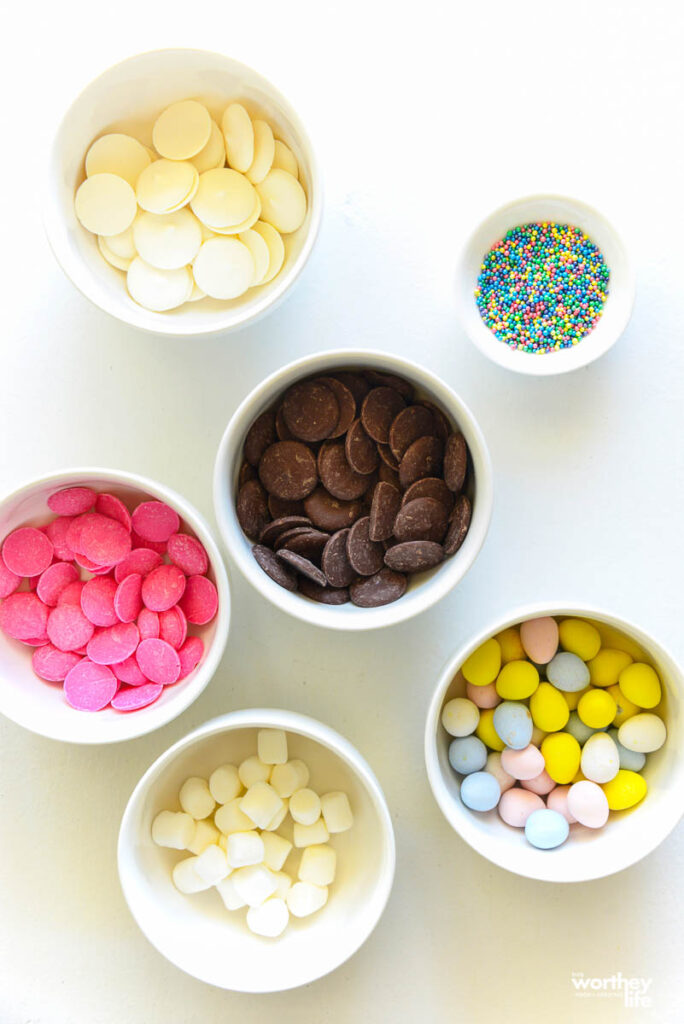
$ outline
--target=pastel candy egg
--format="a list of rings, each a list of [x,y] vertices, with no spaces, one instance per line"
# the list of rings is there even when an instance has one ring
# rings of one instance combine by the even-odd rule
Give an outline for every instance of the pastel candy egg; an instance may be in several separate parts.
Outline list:
[[[651,753],[661,748],[665,742],[667,733],[664,722],[656,715],[649,713],[641,713],[630,718],[619,728],[618,735],[619,742],[628,750],[641,753]]]
[[[515,784],[515,779],[505,771],[501,763],[501,753],[497,751],[493,751],[488,754],[485,770],[496,778],[499,783],[501,794],[512,788]]]
[[[609,808],[608,801],[601,787],[593,781],[580,781],[570,787],[567,797],[568,809],[580,824],[590,828],[601,828],[606,822],[609,815]]]
[[[454,770],[465,775],[482,770],[486,764],[487,756],[487,751],[483,742],[476,735],[453,739],[449,747],[449,761]]]
[[[461,671],[467,682],[475,686],[485,686],[495,681],[499,673],[501,665],[501,649],[496,639],[492,638],[484,643],[467,658],[462,667]]]
[[[471,700],[459,697],[448,701],[443,708],[441,721],[445,729],[451,736],[458,737],[467,736],[474,732],[478,724],[480,715],[478,708]]]
[[[626,668],[620,673],[618,682],[621,690],[626,698],[639,707],[647,709],[653,708],[660,702],[662,694],[660,681],[658,675],[650,665],[643,663],[634,663]]]
[[[493,713],[493,723],[497,734],[504,743],[504,745],[516,750],[520,750],[528,746],[532,736],[533,724],[529,709],[521,703],[505,701],[496,708]]]
[[[571,711],[566,726],[565,731],[571,735],[582,745],[595,733],[599,731],[588,726],[580,720],[579,716],[576,711]]]
[[[586,693],[590,691],[591,687],[589,685],[583,689],[573,692],[562,691],[567,705],[570,711],[576,710],[580,699]]]
[[[584,661],[572,652],[563,651],[556,654],[548,665],[546,670],[548,680],[561,690],[569,692],[576,692],[583,689],[589,684],[590,678],[589,671]]]
[[[537,688],[539,681],[539,673],[535,666],[524,660],[510,662],[503,666],[496,681],[496,689],[498,694],[506,700],[522,700],[531,696]]]
[[[619,759],[619,768],[630,770],[636,772],[640,772],[646,763],[646,755],[640,752],[630,751],[619,742],[618,733],[617,728],[609,730],[609,734],[615,743],[618,751]]]
[[[639,713],[640,708],[625,697],[617,683],[607,688],[607,692],[612,696],[616,704],[616,713],[612,723],[618,727],[630,718]]]
[[[597,732],[587,740],[582,750],[580,764],[583,775],[589,780],[595,783],[604,783],[610,781],[618,772],[620,765],[619,753],[615,742],[607,733]]]
[[[544,757],[546,771],[554,781],[560,784],[571,783],[579,768],[581,753],[579,742],[568,732],[560,732],[548,735],[542,743],[541,751]]]
[[[525,836],[529,843],[539,849],[552,849],[561,845],[567,839],[569,832],[569,826],[567,820],[559,813],[546,807],[532,812],[527,819],[525,825]]]
[[[521,786],[525,789],[544,797],[556,787],[556,785],[544,768],[540,774],[531,779],[521,780]]]
[[[621,769],[614,779],[603,785],[602,789],[606,797],[610,810],[622,810],[632,807],[641,801],[647,793],[647,784],[643,776],[635,772]]]
[[[544,770],[544,759],[539,749],[530,744],[525,748],[518,750],[507,748],[502,751],[501,758],[501,765],[506,772],[517,780],[528,780],[538,777]]]
[[[569,824],[575,823],[576,819],[571,813],[568,807],[567,797],[571,787],[568,784],[563,786],[557,786],[548,794],[546,802],[549,809],[554,810],[563,815]]]
[[[548,682],[541,682],[536,690],[532,695],[530,701],[530,710],[534,724],[546,732],[552,732],[562,730],[567,724],[570,714],[569,708],[562,692]]]
[[[558,649],[559,637],[559,628],[554,618],[547,616],[528,620],[520,625],[520,638],[525,651],[529,658],[538,664],[547,664],[553,657]]]
[[[501,795],[501,789],[498,780],[492,775],[485,771],[478,771],[466,776],[461,783],[460,793],[463,803],[472,810],[482,812],[490,811],[497,806]]]
[[[467,683],[466,690],[467,697],[481,709],[490,709],[495,707],[502,701],[496,690],[495,683],[491,683],[485,686],[475,686],[471,683]]]
[[[583,695],[578,703],[577,712],[580,719],[584,724],[592,728],[601,729],[611,724],[617,712],[617,706],[614,699],[605,689],[592,689],[591,691]]]
[[[494,721],[494,710],[490,709],[486,709],[481,712],[475,735],[491,750],[498,751],[502,751],[505,745],[503,741],[499,736],[495,728]]]
[[[632,657],[626,652],[609,648],[604,648],[592,659],[588,663],[591,683],[595,686],[602,687],[608,687],[617,684],[620,673],[632,663]]]
[[[541,797],[534,793],[520,788],[512,788],[502,794],[498,806],[499,815],[506,824],[519,828],[524,828],[529,816],[536,811],[544,809],[544,803]]]
[[[506,664],[511,661],[520,660],[525,658],[525,652],[521,639],[521,634],[519,629],[515,627],[510,627],[495,636],[501,649],[502,664]]]
[[[540,747],[543,740],[546,737],[547,733],[534,724],[533,728],[531,741],[535,746]]]
[[[560,643],[564,650],[574,654],[584,661],[592,660],[598,653],[601,646],[601,639],[598,629],[590,623],[580,619],[566,619],[561,622],[559,628]]]

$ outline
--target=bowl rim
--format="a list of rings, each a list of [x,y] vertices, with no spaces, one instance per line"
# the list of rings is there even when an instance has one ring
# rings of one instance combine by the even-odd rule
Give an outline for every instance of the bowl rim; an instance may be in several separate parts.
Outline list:
[[[61,730],[38,726],[27,716],[17,713],[11,704],[7,705],[3,699],[4,687],[0,684],[0,713],[16,724],[35,734],[52,740],[84,746],[93,746],[128,741],[153,732],[167,724],[183,712],[200,696],[214,676],[227,645],[231,618],[231,595],[227,571],[217,543],[204,516],[186,499],[172,488],[139,474],[111,468],[87,466],[55,471],[28,479],[6,494],[0,495],[0,510],[24,492],[30,492],[41,486],[52,485],[59,486],[90,478],[133,487],[172,505],[198,536],[205,547],[215,576],[219,599],[219,606],[214,637],[196,677],[185,689],[177,691],[156,720],[150,724],[145,716],[127,715],[116,721],[125,731],[125,735],[75,737],[63,734]]]
[[[389,627],[409,619],[431,607],[460,583],[477,559],[487,536],[493,510],[493,474],[491,460],[482,429],[468,405],[448,384],[430,370],[400,356],[374,349],[365,350],[353,348],[321,351],[302,357],[277,369],[253,388],[242,401],[229,420],[219,444],[215,461],[213,494],[215,515],[224,549],[243,575],[259,593],[279,609],[309,624],[338,630],[357,631]],[[472,541],[459,563],[459,556],[464,549],[445,561],[431,577],[420,584],[420,589],[388,605],[369,609],[357,608],[352,615],[339,614],[336,608],[303,599],[298,593],[290,593],[270,579],[260,568],[243,542],[253,543],[246,538],[237,520],[233,500],[225,500],[225,487],[233,491],[232,477],[226,482],[225,467],[231,452],[237,452],[249,424],[255,417],[254,408],[274,399],[276,393],[296,380],[335,366],[342,368],[359,364],[406,376],[411,382],[422,386],[445,405],[466,437],[472,460],[479,463],[474,469],[477,492],[470,529],[465,543]]]
[[[680,793],[678,805],[670,803],[673,809],[654,826],[648,843],[634,856],[627,850],[613,856],[611,865],[573,874],[565,868],[562,877],[553,871],[553,861],[547,860],[548,870],[543,873],[508,863],[503,853],[474,827],[456,806],[446,787],[437,756],[437,739],[444,697],[455,675],[467,657],[485,641],[510,626],[541,616],[577,616],[592,618],[616,629],[632,633],[637,642],[647,650],[654,650],[663,661],[671,663],[682,681],[684,676],[677,660],[665,646],[629,619],[594,605],[578,601],[544,601],[519,605],[492,620],[486,628],[480,630],[448,659],[441,670],[427,710],[424,738],[424,757],[428,780],[433,796],[446,821],[460,838],[477,853],[492,863],[516,875],[542,882],[559,883],[586,882],[610,876],[632,866],[654,851],[674,829],[684,814],[684,790]]]
[[[377,885],[376,912],[367,931],[357,946],[322,972],[286,988],[226,987],[203,978],[197,979],[225,990],[257,994],[288,990],[308,985],[334,971],[354,955],[371,935],[383,915],[393,887],[396,868],[396,844],[391,816],[385,795],[375,774],[367,761],[351,742],[331,727],[310,716],[284,709],[268,708],[248,708],[228,712],[207,721],[178,740],[159,755],[146,770],[135,786],[127,802],[122,816],[117,843],[117,866],[121,888],[130,912],[146,939],[156,948],[136,910],[132,887],[128,881],[130,869],[125,861],[131,856],[129,844],[135,841],[133,818],[151,786],[173,762],[179,754],[207,737],[240,729],[279,728],[305,737],[328,749],[345,763],[361,780],[368,794],[379,821],[382,838],[382,863]],[[158,949],[163,956],[186,974],[191,973],[175,959]]]
[[[461,247],[456,267],[456,301],[460,323],[467,336],[477,349],[493,362],[507,370],[526,376],[547,377],[558,376],[587,366],[609,351],[625,331],[633,311],[636,292],[636,277],[633,263],[622,237],[608,218],[597,208],[581,199],[561,193],[539,192],[516,197],[496,207],[472,227]],[[503,214],[525,204],[557,200],[597,219],[613,237],[616,244],[621,250],[624,262],[623,289],[626,299],[624,312],[601,347],[595,351],[583,349],[581,344],[571,349],[551,354],[551,358],[523,358],[531,354],[514,351],[495,338],[490,329],[481,321],[474,327],[469,314],[465,280],[471,276],[466,269],[467,255],[480,231],[491,221]]]
[[[278,306],[288,295],[307,263],[319,236],[323,209],[323,187],[319,162],[308,132],[298,114],[286,96],[266,77],[250,66],[220,51],[194,47],[163,47],[141,51],[113,63],[87,82],[73,98],[54,129],[43,179],[41,204],[43,227],[55,259],[68,279],[88,301],[120,322],[147,333],[178,337],[207,337],[239,330],[255,323]],[[308,207],[311,212],[310,223],[300,251],[292,266],[275,288],[260,297],[248,314],[235,318],[235,310],[219,313],[205,324],[191,328],[177,318],[142,308],[130,310],[128,314],[107,296],[102,302],[94,298],[89,287],[89,277],[83,260],[71,252],[67,240],[67,232],[56,195],[57,145],[63,126],[86,92],[103,78],[121,66],[161,54],[203,55],[229,62],[236,73],[247,72],[266,92],[276,96],[306,154],[311,176],[311,195],[307,196]],[[225,323],[231,317],[233,322]]]

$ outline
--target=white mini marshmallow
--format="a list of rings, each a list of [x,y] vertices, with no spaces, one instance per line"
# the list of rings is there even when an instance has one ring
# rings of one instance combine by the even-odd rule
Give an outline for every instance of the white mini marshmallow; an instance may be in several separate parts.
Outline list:
[[[335,791],[321,796],[321,808],[326,827],[331,834],[344,832],[353,826],[353,816],[347,795],[343,792]]]
[[[250,907],[246,916],[246,922],[251,932],[264,937],[275,938],[283,933],[289,921],[289,912],[285,901],[281,898],[274,897],[267,899],[261,906]]]
[[[235,888],[232,874],[219,882],[215,886],[221,897],[226,908],[230,911],[238,910],[246,905],[245,901],[239,896]]]
[[[292,848],[292,844],[284,837],[273,832],[262,832],[261,838],[264,845],[264,863],[271,869],[276,872],[281,870]]]
[[[260,835],[255,831],[247,831],[243,832],[235,832],[229,835],[226,845],[226,852],[228,863],[232,868],[237,868],[254,865],[261,864],[264,858],[264,844]]]
[[[296,790],[306,787],[309,780],[309,771],[305,763],[299,760],[295,760],[280,764],[276,764],[273,768],[270,783],[282,798],[289,798]]]
[[[283,730],[277,729],[262,729],[258,731],[257,740],[257,744],[258,756],[263,763],[271,765],[281,765],[287,763],[287,739],[286,734]]]
[[[285,899],[288,891],[292,887],[293,881],[290,875],[283,871],[274,872],[274,876],[277,882],[277,888],[274,894],[274,896]]]
[[[289,807],[289,801],[285,798],[282,803],[282,806],[273,818],[265,828],[265,831],[269,832],[276,831],[282,823],[287,815]]]
[[[241,763],[238,769],[239,778],[245,788],[248,788],[258,781],[268,782],[271,774],[271,766],[263,763],[258,756],[253,755]]]
[[[242,811],[239,806],[240,798],[236,798],[228,803],[219,807],[214,816],[214,822],[219,831],[227,835],[236,832],[241,832],[250,831],[253,827],[253,822]]]
[[[190,852],[196,855],[200,855],[208,846],[219,843],[220,834],[211,821],[206,819],[196,822],[195,832],[190,843],[186,847]]]
[[[245,866],[237,870],[232,875],[236,893],[251,907],[259,906],[267,899],[274,894],[278,886],[274,873],[263,864]]]
[[[301,788],[292,794],[289,803],[289,811],[294,821],[302,825],[312,825],[319,819],[321,812],[321,801],[318,795],[312,790],[308,788]]]
[[[301,881],[294,884],[287,893],[286,900],[289,911],[295,917],[302,918],[314,913],[326,904],[328,896],[328,888],[322,887]]]
[[[323,844],[327,843],[330,837],[322,817],[312,825],[305,825],[295,822],[294,827],[294,845],[298,848],[304,848],[316,844]]]
[[[313,845],[304,849],[301,859],[298,874],[298,880],[320,886],[328,886],[334,881],[336,869],[336,854],[334,849],[327,845]]]
[[[184,782],[179,793],[179,800],[183,810],[197,820],[204,819],[212,813],[215,807],[215,801],[211,794],[206,780],[198,777],[191,777]]]
[[[210,888],[210,883],[208,883],[196,872],[197,857],[193,856],[178,862],[173,869],[172,876],[173,882],[178,891],[184,894],[193,894]]]
[[[239,801],[239,806],[242,812],[248,816],[258,828],[266,828],[278,813],[282,810],[283,802],[275,790],[266,782],[256,782],[249,788],[247,792]]]
[[[217,768],[211,775],[208,782],[210,792],[218,804],[226,804],[240,796],[243,788],[240,781],[237,768],[230,763]]]
[[[187,849],[192,842],[197,827],[194,820],[189,814],[182,812],[162,811],[154,818],[151,831],[153,842],[162,847],[176,849]]]
[[[194,868],[195,872],[206,882],[210,885],[215,885],[229,875],[233,869],[228,865],[226,852],[217,845],[210,845],[198,856]]]

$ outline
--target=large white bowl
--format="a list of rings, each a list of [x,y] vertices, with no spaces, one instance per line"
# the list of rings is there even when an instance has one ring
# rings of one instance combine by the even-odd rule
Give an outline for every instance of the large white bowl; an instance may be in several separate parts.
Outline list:
[[[451,826],[471,847],[498,866],[529,878],[554,882],[575,882],[600,878],[629,867],[656,848],[674,828],[684,813],[684,759],[680,753],[684,742],[684,676],[680,667],[660,644],[632,623],[595,607],[558,604],[527,605],[494,622],[454,655],[442,672],[428,710],[425,733],[425,755],[428,777],[437,803]],[[463,805],[459,793],[460,780],[447,761],[450,738],[441,725],[441,710],[446,700],[465,694],[465,682],[459,672],[460,666],[485,640],[512,625],[543,615],[584,617],[596,625],[606,647],[619,638],[633,656],[649,663],[657,670],[663,682],[664,696],[657,713],[663,715],[668,731],[667,743],[657,752],[648,755],[643,774],[648,784],[648,794],[638,806],[621,812],[611,812],[608,823],[599,830],[572,825],[569,840],[554,850],[537,850],[526,841],[523,830],[506,825],[495,810],[484,814],[473,812]]]
[[[0,631],[0,713],[35,733],[58,740],[82,744],[110,743],[135,738],[165,725],[193,703],[206,687],[217,668],[226,645],[230,619],[230,591],[225,567],[208,525],[198,511],[176,492],[150,479],[122,471],[97,468],[76,468],[49,474],[24,485],[0,500],[0,544],[8,533],[22,525],[40,525],[54,518],[46,503],[50,494],[63,487],[82,485],[113,493],[129,504],[152,498],[165,502],[175,509],[183,522],[183,529],[197,537],[206,549],[210,564],[208,575],[218,589],[219,607],[216,618],[206,626],[191,630],[203,639],[205,650],[201,662],[187,678],[165,689],[159,699],[148,707],[122,714],[109,707],[93,714],[73,709],[64,698],[62,684],[43,681],[34,674],[31,664],[32,648],[10,638]]]
[[[140,54],[113,66],[85,87],[67,111],[56,134],[49,160],[44,219],[50,244],[65,273],[86,297],[119,320],[145,330],[169,335],[200,335],[233,329],[254,321],[281,301],[300,274],[312,250],[319,228],[322,209],[322,190],[317,163],[306,131],[294,109],[274,86],[254,70],[222,54],[195,49],[165,49]],[[250,290],[230,303],[207,299],[164,313],[151,312],[132,301],[126,289],[125,276],[105,262],[99,251],[96,238],[81,226],[74,213],[74,194],[85,176],[84,163],[87,150],[95,138],[109,131],[128,131],[147,145],[151,145],[151,128],[156,117],[171,102],[194,97],[205,103],[218,123],[228,102],[240,99],[252,114],[264,117],[293,151],[298,161],[301,181],[309,199],[306,219],[298,231],[285,237],[286,256],[282,271],[268,284]]]
[[[252,993],[280,991],[307,984],[340,966],[363,944],[379,921],[391,891],[395,866],[395,845],[390,815],[381,788],[366,761],[346,739],[324,724],[294,712],[270,709],[252,709],[233,712],[212,720],[179,741],[158,758],[138,783],[126,807],[119,834],[118,859],[121,884],[130,910],[149,941],[172,963],[196,978],[222,988]],[[354,815],[353,829],[332,838],[337,855],[337,873],[327,905],[313,917],[298,921],[293,919],[279,940],[260,939],[247,929],[243,911],[229,913],[214,890],[186,897],[176,890],[170,877],[173,866],[184,855],[155,846],[151,838],[151,822],[162,809],[179,809],[178,792],[185,779],[192,775],[206,777],[221,763],[240,761],[256,752],[257,729],[266,727],[287,730],[289,757],[302,759],[311,767],[311,784],[319,793],[338,789],[348,794]]]
[[[617,341],[629,322],[635,297],[635,277],[625,246],[616,231],[606,218],[594,208],[578,200],[560,195],[534,195],[512,201],[496,210],[477,226],[465,244],[457,269],[457,296],[461,321],[470,339],[482,353],[494,362],[515,372],[537,376],[548,376],[572,371],[590,363],[605,353]],[[568,224],[582,229],[600,249],[610,270],[609,292],[600,318],[594,329],[575,346],[554,352],[535,354],[513,349],[498,339],[482,320],[474,295],[483,258],[490,248],[515,226],[544,221]]]
[[[220,444],[215,464],[214,487],[215,513],[226,548],[245,577],[272,603],[297,618],[324,627],[346,630],[361,630],[389,626],[405,620],[427,609],[450,591],[464,576],[475,560],[484,542],[491,517],[493,494],[491,462],[483,435],[471,411],[459,396],[437,377],[418,365],[388,353],[370,351],[338,350],[309,356],[292,363],[275,372],[247,396],[230,420]],[[433,401],[463,433],[471,456],[473,488],[471,496],[473,508],[471,524],[463,545],[457,553],[432,570],[411,576],[405,595],[393,603],[377,608],[360,608],[350,603],[340,606],[327,606],[286,590],[273,581],[258,565],[252,553],[253,542],[242,531],[235,511],[235,498],[245,436],[252,422],[298,379],[350,368],[369,368],[383,370],[403,377],[413,383],[419,396]]]

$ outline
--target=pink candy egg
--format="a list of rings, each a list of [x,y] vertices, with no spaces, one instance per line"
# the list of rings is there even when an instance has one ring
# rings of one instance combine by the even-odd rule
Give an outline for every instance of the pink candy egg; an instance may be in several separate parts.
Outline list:
[[[469,683],[467,683],[466,690],[467,697],[481,709],[490,709],[495,707],[500,703],[502,699],[497,692],[495,682],[484,686],[475,686]]]
[[[521,624],[520,629],[521,642],[525,652],[532,661],[538,664],[547,664],[553,657],[558,649],[559,639],[559,630],[556,622],[550,615],[529,620]]]
[[[531,779],[521,781],[522,787],[541,796],[547,795],[555,788],[556,784],[544,769],[540,774]]]
[[[518,828],[524,828],[528,817],[536,810],[543,809],[545,805],[541,797],[527,790],[518,788],[512,788],[502,794],[498,807],[498,813],[505,823]]]
[[[602,789],[597,783],[588,780],[584,780],[573,784],[569,788],[567,799],[568,810],[580,824],[590,828],[601,828],[606,822],[609,815],[609,808],[608,801]]]
[[[562,786],[557,786],[549,792],[546,802],[548,809],[554,810],[561,814],[571,825],[578,820],[573,816],[568,807],[568,792],[571,787],[567,784]]]
[[[525,749],[518,750],[507,748],[502,751],[501,758],[502,768],[512,777],[519,780],[529,780],[539,776],[544,770],[544,758],[539,749],[530,743]]]

